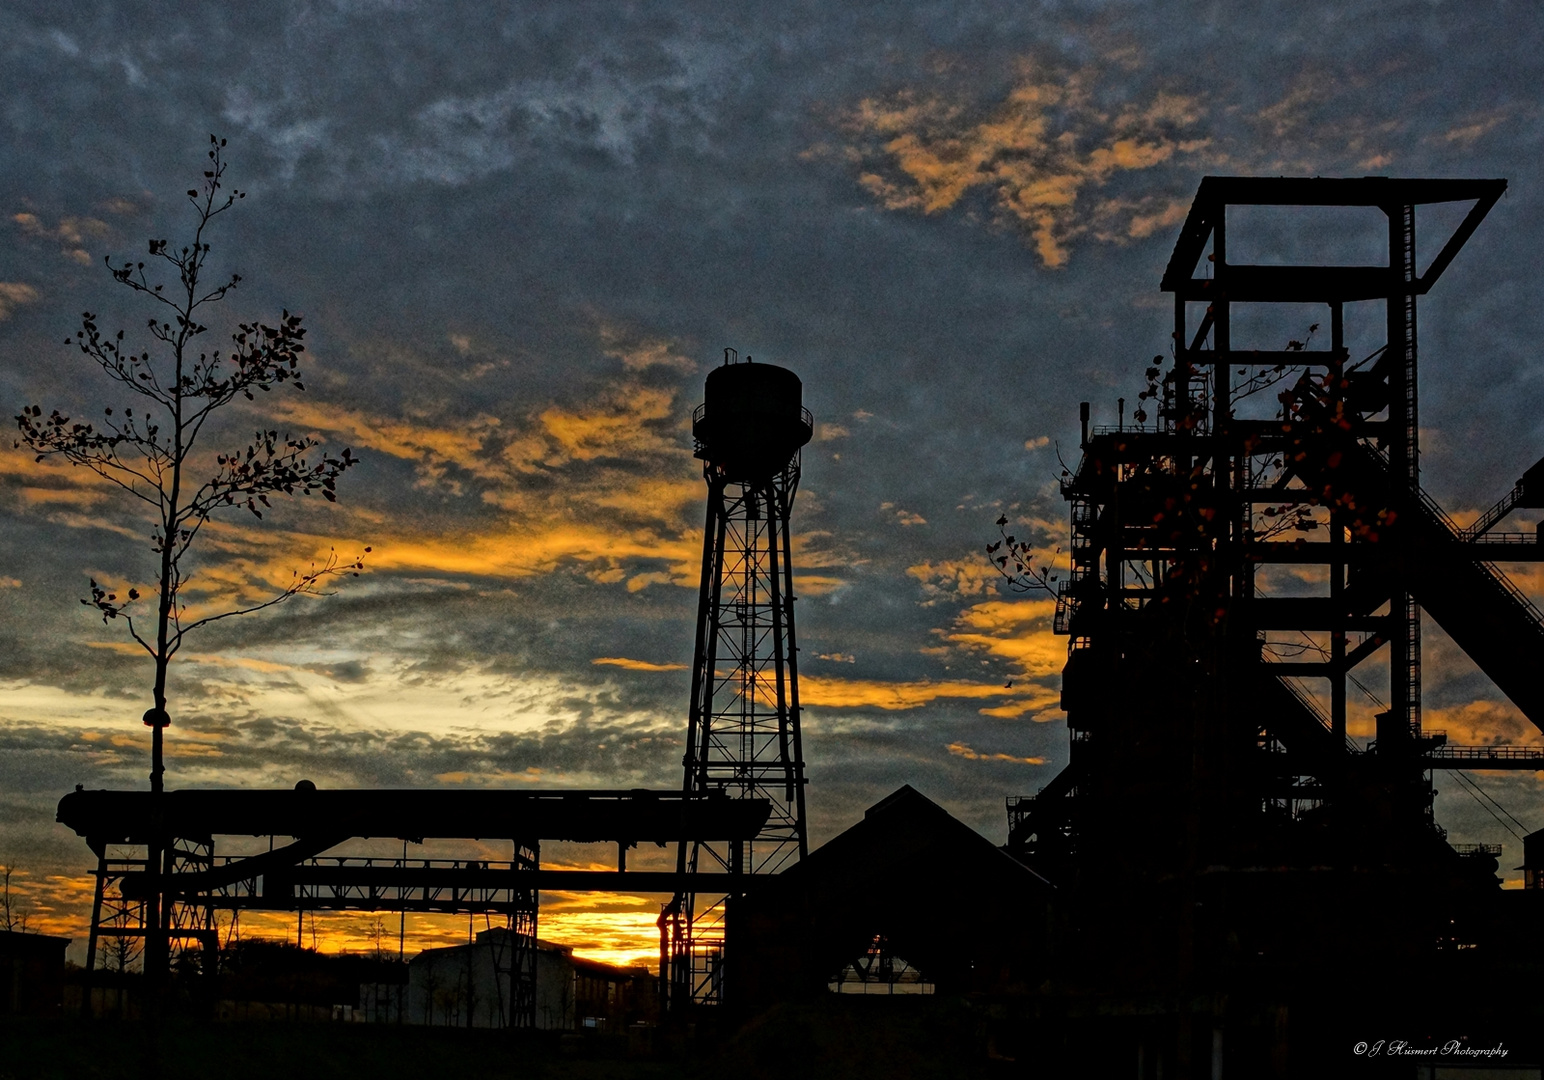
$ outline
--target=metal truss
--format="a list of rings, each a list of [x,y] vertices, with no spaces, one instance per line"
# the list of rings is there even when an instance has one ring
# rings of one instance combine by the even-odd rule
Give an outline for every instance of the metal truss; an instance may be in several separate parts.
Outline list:
[[[676,871],[626,871],[625,852],[640,843],[673,844],[684,838],[718,845],[753,842],[769,819],[769,801],[721,792],[559,789],[479,790],[321,790],[302,784],[291,790],[76,791],[60,799],[58,820],[84,838],[98,860],[87,968],[97,969],[102,943],[133,942],[117,953],[141,949],[155,939],[153,904],[158,900],[167,912],[165,935],[182,970],[215,971],[217,913],[229,912],[233,923],[245,910],[422,912],[480,915],[501,918],[510,934],[494,945],[503,1012],[510,1027],[534,1026],[537,912],[540,889],[679,893],[688,876]],[[510,860],[406,858],[329,855],[352,837],[463,839],[514,836]],[[540,838],[579,843],[615,843],[619,854],[618,870],[541,869]],[[268,836],[268,849],[245,854],[216,853],[215,837]],[[704,889],[726,893],[730,875],[705,873],[690,878]],[[735,874],[734,891],[743,892],[752,885]],[[151,851],[162,852],[159,868],[150,866]]]
[[[694,839],[679,844],[677,869],[691,880],[706,880],[706,874],[762,875],[780,872],[806,854],[805,782],[801,740],[790,516],[800,477],[799,445],[809,437],[810,415],[801,407],[785,430],[803,431],[774,469],[744,469],[725,464],[720,445],[699,437],[698,456],[704,459],[708,495],[683,790],[697,799],[721,792],[737,800],[764,800],[772,809],[755,837],[722,842]],[[668,993],[672,1008],[723,1002],[728,932],[735,893],[708,893],[691,887],[678,893],[660,916],[662,969],[668,969]],[[706,404],[693,419],[701,425]]]
[[[145,880],[150,850],[137,846],[112,852],[103,844],[97,852],[92,918],[88,934],[86,968],[88,980],[96,965],[98,951],[107,940],[109,956],[115,955],[121,961],[145,952],[156,931],[151,925],[148,899],[142,892],[124,888],[125,883]],[[218,942],[213,904],[208,896],[167,895],[163,930],[158,931],[169,944],[168,952],[173,968],[196,973],[211,973],[215,970]],[[161,849],[163,872],[169,875],[206,871],[213,863],[213,841],[176,839]]]
[[[1544,641],[1544,616],[1492,563],[1544,558],[1535,537],[1489,531],[1515,507],[1544,505],[1544,473],[1535,470],[1474,527],[1460,530],[1420,487],[1416,307],[1506,188],[1503,181],[1208,179],[1203,181],[1161,285],[1174,296],[1172,365],[1157,357],[1135,422],[1090,430],[1084,405],[1083,459],[1061,492],[1071,505],[1071,569],[1058,594],[1054,629],[1071,638],[1062,694],[1072,736],[1072,765],[1039,795],[1009,801],[1010,846],[1054,878],[1085,856],[1121,845],[1121,814],[1135,814],[1143,773],[1181,742],[1195,751],[1172,762],[1216,835],[1235,834],[1249,815],[1315,830],[1382,800],[1400,826],[1438,837],[1429,774],[1433,768],[1538,768],[1538,751],[1454,746],[1421,723],[1421,617],[1423,607],[1534,721],[1544,727],[1544,694],[1530,675]],[[1243,265],[1229,260],[1230,206],[1366,206],[1386,218],[1388,263],[1381,266]],[[1235,339],[1237,307],[1320,304],[1328,348],[1294,340],[1284,348]],[[1416,254],[1416,207],[1437,202],[1470,202],[1473,206],[1420,274]],[[1374,742],[1347,739],[1348,700],[1382,661],[1372,685],[1387,687]],[[1381,309],[1386,343],[1364,359],[1349,356],[1347,322],[1369,303]],[[1260,574],[1272,568],[1290,569],[1322,584],[1302,590],[1260,586]],[[1172,732],[1152,734],[1166,708],[1173,712]],[[1162,684],[1188,680],[1183,694]]]
[[[320,911],[409,912],[500,916],[510,934],[495,940],[494,962],[502,1023],[513,1028],[535,1028],[539,843],[517,841],[511,861],[314,856],[291,865],[253,855],[215,855],[213,841],[175,839],[165,847],[164,892],[172,969],[212,976],[218,964],[217,912],[292,911],[301,916]],[[126,939],[144,943],[151,933],[146,921],[150,886],[145,855],[109,854],[105,847],[99,857],[86,966],[89,981],[102,942]]]

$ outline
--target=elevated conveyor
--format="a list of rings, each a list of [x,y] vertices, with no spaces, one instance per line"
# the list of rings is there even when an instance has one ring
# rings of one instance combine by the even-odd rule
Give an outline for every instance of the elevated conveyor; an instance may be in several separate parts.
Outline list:
[[[1380,542],[1393,548],[1387,564],[1401,585],[1528,718],[1544,731],[1544,682],[1540,678],[1540,666],[1544,661],[1544,615],[1493,562],[1474,558],[1474,543],[1423,490],[1393,481],[1384,456],[1366,444],[1354,443],[1337,454],[1332,443],[1322,446],[1330,452],[1298,472],[1312,489],[1349,492],[1361,506],[1387,504],[1395,513]],[[1501,557],[1509,546],[1520,547],[1529,558],[1536,558],[1536,544],[1494,544],[1485,546]]]

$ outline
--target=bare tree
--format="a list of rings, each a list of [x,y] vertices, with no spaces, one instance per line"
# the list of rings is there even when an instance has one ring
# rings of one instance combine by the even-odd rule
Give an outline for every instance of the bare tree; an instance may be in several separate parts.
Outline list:
[[[16,869],[13,863],[7,861],[0,869],[0,876],[4,877],[0,884],[0,920],[5,931],[28,933],[30,913],[12,893],[11,882]]]
[[[168,666],[189,633],[216,621],[268,608],[303,593],[317,593],[323,579],[362,570],[361,558],[343,559],[334,552],[264,598],[218,610],[191,612],[185,593],[190,577],[189,555],[204,526],[220,511],[240,507],[260,519],[272,496],[318,494],[334,502],[336,480],[358,461],[347,448],[337,457],[314,453],[318,441],[259,429],[249,441],[208,455],[204,443],[217,436],[205,429],[223,406],[287,384],[303,391],[298,361],[304,350],[301,317],[285,311],[276,325],[238,323],[228,351],[199,351],[197,340],[208,331],[205,308],[224,299],[242,280],[236,274],[211,286],[206,278],[211,248],[206,236],[214,220],[245,196],[237,190],[223,195],[224,141],[213,137],[201,189],[187,190],[195,221],[191,241],[178,249],[163,239],[149,240],[148,257],[170,271],[176,281],[152,282],[143,262],[106,260],[115,280],[153,305],[147,329],[159,355],[125,345],[125,333],[104,334],[92,313],[84,312],[78,334],[68,339],[139,405],[106,410],[99,424],[77,422],[55,410],[45,419],[39,406],[27,406],[17,420],[23,444],[42,459],[55,456],[89,469],[146,507],[153,521],[151,548],[158,558],[152,614],[145,625],[135,619],[139,588],[115,589],[92,580],[86,604],[100,612],[104,622],[122,619],[132,637],[154,661],[153,706],[144,719],[153,729],[151,789],[162,787],[162,730],[168,723],[166,688]]]

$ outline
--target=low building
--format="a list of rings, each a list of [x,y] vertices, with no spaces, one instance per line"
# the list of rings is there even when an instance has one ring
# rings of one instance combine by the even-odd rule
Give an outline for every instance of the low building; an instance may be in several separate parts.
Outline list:
[[[828,994],[1025,993],[1046,976],[1052,887],[1040,876],[907,785],[869,809],[863,819],[769,883],[738,901],[729,914],[729,968],[725,999],[739,1011],[754,1013],[778,1002],[816,1001]]]
[[[65,953],[71,939],[0,930],[0,1015],[13,1016],[48,1017],[59,1014],[62,1010],[64,990]]]
[[[513,944],[509,930],[496,928],[480,932],[470,944],[425,950],[409,960],[407,993],[403,1021],[421,1025],[489,1028],[507,1027],[510,1010],[510,971],[513,961]],[[645,966],[619,967],[573,956],[571,947],[538,940],[536,972],[536,1028],[544,1030],[624,1033],[631,1022],[654,1018],[657,1011],[657,981]]]

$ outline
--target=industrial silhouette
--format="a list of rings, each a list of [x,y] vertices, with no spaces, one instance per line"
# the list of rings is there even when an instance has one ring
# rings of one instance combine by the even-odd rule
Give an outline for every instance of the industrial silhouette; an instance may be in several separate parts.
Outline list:
[[[1492,564],[1544,559],[1540,537],[1491,531],[1515,507],[1544,507],[1544,468],[1536,466],[1476,525],[1460,530],[1419,485],[1416,300],[1432,288],[1506,188],[1501,180],[1206,178],[1202,183],[1161,283],[1174,301],[1173,364],[1155,357],[1137,424],[1089,430],[1089,405],[1082,406],[1082,461],[1061,485],[1071,509],[1071,576],[1059,584],[1054,628],[1071,639],[1061,695],[1071,737],[1070,764],[1036,796],[1009,798],[1009,849],[1058,887],[1063,1007],[1151,1075],[1206,1075],[1214,1058],[1252,1075],[1281,1075],[1288,1050],[1335,1017],[1356,1017],[1367,1037],[1385,1019],[1405,1033],[1466,1030],[1484,1008],[1506,1008],[1468,980],[1518,959],[1507,952],[1528,939],[1503,928],[1538,919],[1540,892],[1502,894],[1496,877],[1498,845],[1451,845],[1433,816],[1432,769],[1544,769],[1544,750],[1455,744],[1421,724],[1421,609],[1425,610],[1534,723],[1544,726],[1537,664],[1544,648],[1544,615]],[[1364,208],[1387,217],[1387,265],[1237,265],[1227,257],[1242,207]],[[1329,327],[1327,349],[1241,340],[1233,325],[1240,305],[1317,305]],[[1439,237],[1417,274],[1416,207],[1446,201],[1472,204],[1451,236]],[[1348,687],[1388,686],[1367,746],[1347,739]],[[1384,345],[1354,362],[1346,346],[1353,317],[1370,313],[1384,321]]]
[[[757,836],[716,846],[701,839],[681,839],[677,869],[692,881],[704,869],[733,875],[776,873],[806,854],[805,783],[800,731],[790,514],[800,475],[800,449],[813,436],[812,418],[802,404],[802,384],[794,372],[770,364],[739,363],[734,350],[726,350],[724,364],[707,375],[704,403],[693,412],[693,436],[709,490],[682,790],[694,798],[726,792],[737,798],[763,801],[771,812]],[[723,991],[725,921],[733,896],[709,898],[692,886],[676,895],[663,914],[661,974],[676,1005],[718,1002]]]
[[[1416,301],[1433,287],[1506,189],[1501,180],[1206,178],[1202,183],[1161,283],[1175,303],[1171,358],[1155,357],[1131,420],[1098,429],[1082,405],[1082,458],[1061,484],[1071,511],[1070,575],[1056,584],[1055,631],[1070,637],[1062,697],[1071,739],[1070,764],[1035,796],[1008,796],[1008,842],[1000,849],[906,786],[818,851],[807,852],[789,516],[812,423],[794,373],[725,354],[692,421],[709,493],[682,788],[677,791],[75,791],[58,810],[99,857],[88,969],[104,935],[144,936],[143,899],[158,890],[167,898],[172,943],[214,953],[214,911],[334,909],[476,913],[505,921],[466,952],[491,973],[497,1001],[482,997],[483,1022],[522,1029],[537,1026],[537,897],[541,887],[672,894],[660,920],[663,1020],[746,1017],[787,1002],[828,1011],[852,989],[964,999],[974,1052],[1087,1075],[1161,1077],[1331,1075],[1359,1040],[1467,1038],[1538,1029],[1544,1014],[1536,989],[1544,966],[1544,832],[1526,838],[1523,890],[1500,890],[1496,845],[1452,845],[1433,816],[1433,770],[1544,769],[1544,750],[1452,744],[1421,721],[1421,615],[1427,612],[1532,721],[1544,727],[1537,663],[1544,647],[1544,616],[1494,564],[1544,559],[1540,537],[1497,529],[1514,509],[1544,507],[1544,463],[1536,465],[1475,524],[1460,529],[1420,487]],[[1246,265],[1229,260],[1229,247],[1258,207],[1341,208],[1381,216],[1388,260],[1374,265]],[[349,837],[504,837],[514,845],[507,863],[324,856]],[[617,871],[542,870],[542,840],[616,842]],[[1245,339],[1246,312],[1316,310],[1286,345]],[[1444,202],[1469,205],[1457,227],[1417,260],[1416,208]],[[677,847],[674,871],[627,870],[626,850],[644,840]],[[216,855],[215,835],[294,837],[255,856]],[[1021,585],[1051,586],[1026,544],[1005,536]],[[1359,695],[1381,692],[1371,741],[1350,738]],[[1381,318],[1381,347],[1355,358],[1348,347]],[[168,851],[163,867],[114,854],[123,845]]]
[[[80,791],[68,794],[59,803],[58,819],[85,837],[98,862],[86,966],[88,983],[103,940],[166,938],[165,955],[183,967],[214,973],[219,949],[216,912],[336,910],[455,913],[501,919],[501,933],[486,935],[495,991],[482,1005],[499,1027],[538,1027],[538,905],[540,888],[674,894],[662,915],[661,982],[677,1012],[723,999],[725,915],[733,899],[806,853],[804,772],[800,736],[789,515],[800,475],[799,452],[814,430],[797,375],[776,365],[743,363],[728,349],[724,365],[711,372],[692,426],[708,487],[708,512],[682,790],[322,791],[303,780],[291,791]],[[616,843],[619,865],[615,872],[542,870],[542,841]],[[493,838],[513,843],[509,861],[409,859],[406,840]],[[627,851],[641,842],[678,846],[676,872],[627,870]],[[405,841],[399,859],[329,853],[352,838],[394,837]],[[268,851],[234,856],[215,852],[218,836],[268,836]],[[159,931],[146,917],[156,896],[166,918]]]

